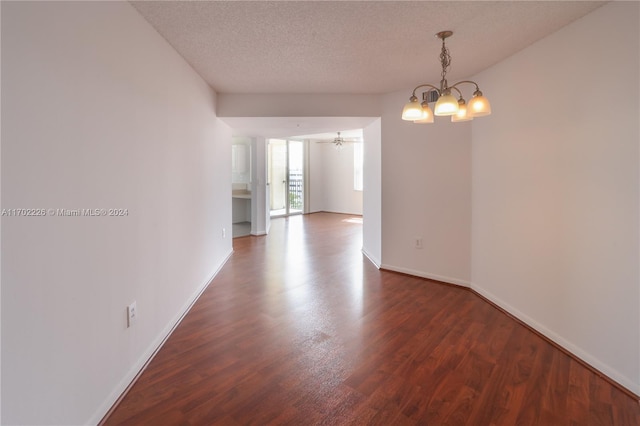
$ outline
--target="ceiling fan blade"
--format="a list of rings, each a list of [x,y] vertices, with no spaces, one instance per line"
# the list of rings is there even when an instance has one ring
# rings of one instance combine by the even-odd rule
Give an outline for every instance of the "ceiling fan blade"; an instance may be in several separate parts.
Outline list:
[[[346,139],[341,141],[330,140],[318,141],[314,141],[317,143],[324,143],[322,144],[331,143],[335,143],[333,144],[342,143],[342,144],[349,143],[360,143],[363,141],[359,139],[348,140],[350,139]]]
[[[342,145],[346,143],[357,143],[362,142],[362,138],[344,138],[341,136],[341,132],[337,132],[337,137],[331,140],[320,140],[315,142],[318,143],[332,143],[336,145]]]

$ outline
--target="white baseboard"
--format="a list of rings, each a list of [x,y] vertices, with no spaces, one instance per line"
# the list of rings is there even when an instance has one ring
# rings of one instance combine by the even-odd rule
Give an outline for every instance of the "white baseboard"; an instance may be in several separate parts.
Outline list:
[[[410,275],[434,280],[469,288],[471,287],[471,283],[465,280],[460,279],[456,278],[427,273],[427,272],[415,270],[407,268],[394,266],[395,265],[382,264],[380,268],[388,270],[402,273]]]
[[[369,253],[363,248],[361,250],[365,257],[372,263],[376,266],[377,269],[380,269],[381,262]]]
[[[318,211],[309,212],[309,214],[318,213],[327,213],[344,215],[359,216],[363,216],[363,212],[352,212],[342,211],[322,210],[316,210]]]
[[[632,380],[588,353],[578,346],[567,340],[512,306],[485,290],[475,284],[471,284],[471,289],[480,295],[498,306],[550,340],[584,362],[605,375],[613,381],[632,392],[636,395],[640,395],[640,384],[634,383]]]
[[[86,424],[97,425],[126,390],[160,349],[173,331],[179,324],[202,294],[207,288],[233,253],[233,249],[231,249],[214,271],[210,277],[203,283],[199,287],[183,306],[182,308],[166,326],[158,336],[149,346],[109,395]]]

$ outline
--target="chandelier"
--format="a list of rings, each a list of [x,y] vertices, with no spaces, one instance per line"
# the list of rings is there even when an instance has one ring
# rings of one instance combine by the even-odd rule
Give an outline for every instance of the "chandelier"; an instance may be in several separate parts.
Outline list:
[[[442,47],[440,55],[440,60],[442,68],[440,86],[439,88],[429,84],[420,84],[414,89],[409,102],[404,107],[402,114],[402,119],[416,123],[434,123],[434,114],[438,116],[451,116],[451,121],[456,122],[472,120],[473,118],[491,114],[491,108],[489,102],[484,96],[475,82],[468,80],[460,81],[450,86],[445,78],[451,64],[451,57],[445,45],[445,39],[453,35],[453,31],[441,31],[435,35],[442,40]],[[472,97],[467,104],[458,86],[464,84],[475,84],[475,90]],[[422,102],[420,102],[416,95],[417,90],[426,87],[432,90],[422,92]],[[436,100],[434,111],[432,111],[428,103]],[[458,100],[451,92],[457,92]]]

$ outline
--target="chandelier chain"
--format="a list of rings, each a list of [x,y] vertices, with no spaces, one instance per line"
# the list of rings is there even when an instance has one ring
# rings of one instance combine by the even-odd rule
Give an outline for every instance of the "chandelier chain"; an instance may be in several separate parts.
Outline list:
[[[451,65],[451,57],[449,53],[449,51],[445,45],[445,41],[443,38],[442,43],[442,49],[440,55],[440,60],[442,68],[442,70],[441,74],[442,80],[445,80],[446,76],[446,74]]]

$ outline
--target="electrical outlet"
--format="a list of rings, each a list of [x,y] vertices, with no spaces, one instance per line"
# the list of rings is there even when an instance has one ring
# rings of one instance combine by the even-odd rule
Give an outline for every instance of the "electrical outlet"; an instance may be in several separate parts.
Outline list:
[[[414,247],[417,249],[422,249],[423,247],[423,241],[422,237],[415,237],[414,240]]]
[[[226,238],[226,228],[222,228],[222,238]]]
[[[127,306],[127,327],[130,327],[136,322],[137,318],[137,310],[136,301],[134,301],[134,302]]]

